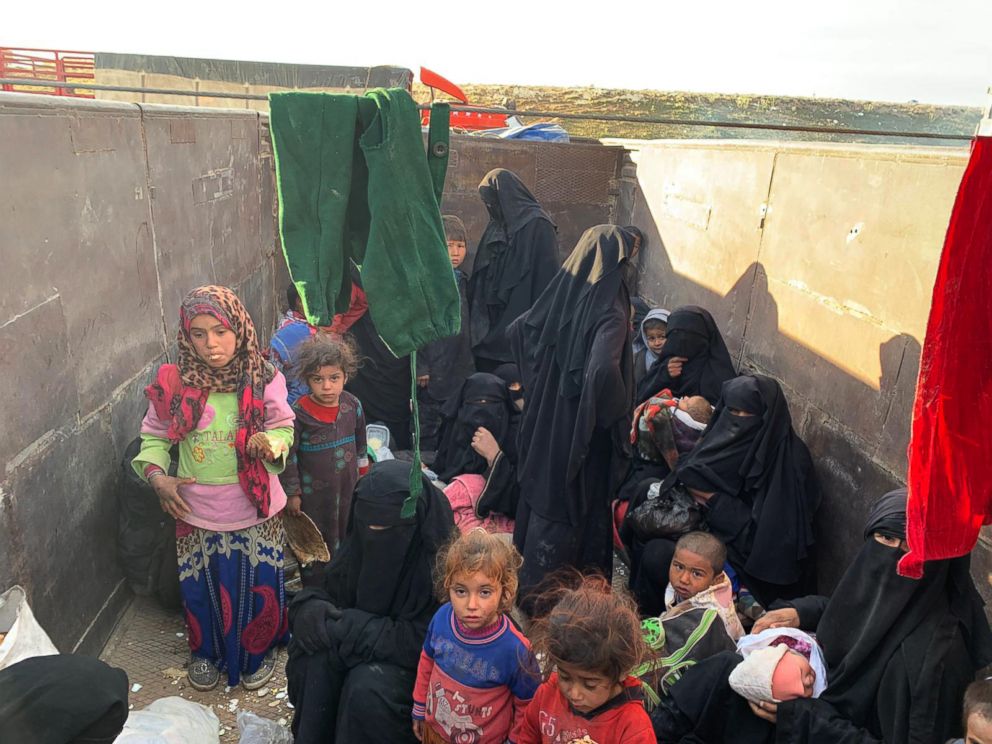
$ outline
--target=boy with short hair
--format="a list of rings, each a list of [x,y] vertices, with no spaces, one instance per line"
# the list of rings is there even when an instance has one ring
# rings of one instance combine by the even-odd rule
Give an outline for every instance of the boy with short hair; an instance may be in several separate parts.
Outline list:
[[[992,744],[992,680],[986,679],[971,683],[965,692],[963,708],[963,726],[966,732],[964,739],[958,739],[948,744]]]
[[[649,696],[661,695],[681,677],[687,668],[719,652],[736,649],[736,641],[745,634],[735,610],[732,584],[723,569],[727,554],[725,545],[712,534],[696,531],[682,536],[677,543],[669,572],[669,583],[665,597],[666,611],[656,618],[649,618],[641,622],[645,640],[659,658],[638,672],[638,676],[653,679]]]
[[[669,572],[669,583],[665,597],[666,611],[662,616],[663,620],[673,618],[693,607],[710,608],[717,611],[730,639],[736,642],[744,633],[734,605],[734,594],[731,582],[724,570],[727,554],[726,546],[716,537],[709,533],[696,531],[682,536],[678,541]]]
[[[457,392],[462,382],[475,371],[469,332],[469,309],[467,296],[468,280],[461,267],[467,255],[467,232],[461,220],[455,215],[443,215],[443,222],[450,261],[459,290],[461,311],[461,327],[457,335],[432,341],[417,352],[417,378],[422,450],[436,450],[441,417],[441,409],[445,401]]]

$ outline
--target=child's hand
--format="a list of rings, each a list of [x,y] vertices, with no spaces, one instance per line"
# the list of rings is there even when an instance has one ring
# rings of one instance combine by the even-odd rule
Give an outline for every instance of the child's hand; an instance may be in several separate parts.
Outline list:
[[[286,510],[291,516],[299,516],[301,512],[302,500],[300,495],[293,495],[288,497],[287,501]]]
[[[424,721],[417,719],[413,719],[412,724],[414,734],[418,741],[423,741],[423,733]]]
[[[192,484],[196,482],[195,478],[178,478],[165,475],[160,475],[150,479],[150,484],[159,500],[161,509],[177,520],[185,519],[192,511],[179,494],[178,490],[179,486]]]
[[[471,444],[474,450],[485,458],[489,466],[491,466],[501,451],[498,443],[490,432],[485,427],[479,427],[473,436]]]
[[[769,702],[764,702],[756,703],[747,701],[753,713],[760,718],[773,724],[777,724],[777,704]]]
[[[257,432],[247,441],[246,450],[248,456],[272,462],[277,458],[277,454],[273,446],[265,432]]]
[[[430,375],[421,375],[416,378],[416,382],[417,386],[421,388],[425,388],[428,386],[430,379]]]

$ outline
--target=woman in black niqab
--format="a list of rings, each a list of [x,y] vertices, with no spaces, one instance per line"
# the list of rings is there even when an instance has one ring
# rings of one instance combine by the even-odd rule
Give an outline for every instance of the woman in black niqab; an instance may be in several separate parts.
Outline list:
[[[467,474],[478,474],[486,477],[486,484],[478,501],[477,512],[480,517],[485,517],[494,511],[512,518],[516,512],[519,489],[516,472],[516,444],[519,416],[513,405],[507,383],[495,374],[475,373],[466,379],[458,392],[444,406],[438,448],[433,468],[441,481],[447,483],[457,476]],[[493,436],[500,450],[491,464],[472,447],[473,437],[480,428],[485,429]]]
[[[479,186],[480,196],[490,215],[490,220],[478,244],[468,291],[472,348],[478,371],[491,372],[499,365],[512,360],[505,329],[515,319],[530,308],[558,270],[557,235],[555,223],[519,178],[508,170],[497,168],[486,174]]]
[[[394,460],[375,464],[369,474],[360,479],[354,491],[347,535],[327,569],[323,588],[300,591],[290,606],[290,621],[293,634],[287,666],[290,699],[295,707],[292,729],[297,744],[413,741],[409,716],[418,660],[428,624],[439,605],[434,594],[433,571],[436,555],[454,529],[452,513],[444,494],[425,478],[414,518],[401,517],[402,504],[409,495],[410,463]]]
[[[828,666],[828,687],[819,699],[789,701],[777,707],[778,741],[791,744],[883,741],[887,744],[941,743],[960,733],[960,706],[964,691],[976,672],[992,662],[992,636],[982,602],[970,574],[970,556],[926,563],[921,580],[898,576],[897,565],[905,550],[873,538],[876,533],[895,541],[905,539],[905,488],[888,494],[874,507],[865,528],[865,542],[830,598],[810,597],[787,603],[797,609],[802,627],[815,629]]]
[[[601,225],[586,231],[565,263],[532,309],[513,323],[508,332],[527,396],[518,442],[521,503],[517,515],[514,540],[525,561],[519,577],[524,609],[528,609],[531,590],[549,573],[563,566],[600,571],[608,578],[612,572],[612,530],[609,503],[626,467],[626,438],[633,386],[632,356],[629,329],[630,305],[624,270],[633,252],[635,237],[617,226]]]
[[[699,395],[705,397],[712,404],[716,404],[724,382],[736,376],[736,372],[723,338],[710,313],[703,308],[692,306],[683,306],[671,312],[667,322],[666,340],[658,359],[645,375],[637,389],[636,400],[638,404],[667,387],[676,397]],[[679,375],[673,377],[669,372],[669,361],[674,357],[686,359]]]
[[[793,429],[787,402],[778,381],[762,375],[747,375],[725,382],[713,417],[698,444],[679,463],[665,485],[679,482],[707,497],[705,513],[708,529],[728,546],[728,560],[748,588],[764,606],[778,599],[801,596],[815,590],[813,517],[818,504],[818,489],[809,451]],[[667,540],[639,544],[628,529],[623,531],[635,560],[630,584],[645,611],[656,609],[665,585],[674,544]],[[629,508],[636,509],[646,494],[639,491]]]

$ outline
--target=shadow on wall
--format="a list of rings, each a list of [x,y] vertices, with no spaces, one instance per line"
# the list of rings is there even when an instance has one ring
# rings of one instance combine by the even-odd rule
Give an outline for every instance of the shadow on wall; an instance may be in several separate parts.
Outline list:
[[[760,261],[750,264],[724,296],[675,271],[650,206],[642,201],[634,211],[633,223],[644,229],[649,242],[638,269],[638,293],[653,305],[669,308],[692,304],[707,308],[714,316],[741,373],[764,373],[780,380],[788,400],[795,430],[806,442],[814,459],[822,494],[816,522],[820,591],[831,591],[862,542],[863,524],[871,503],[883,493],[903,485],[911,413],[921,345],[909,334],[895,334],[877,348],[881,372],[877,388],[867,384],[843,366],[843,360],[831,361],[780,330],[778,304],[769,289],[767,272]],[[876,432],[874,439],[862,432]]]

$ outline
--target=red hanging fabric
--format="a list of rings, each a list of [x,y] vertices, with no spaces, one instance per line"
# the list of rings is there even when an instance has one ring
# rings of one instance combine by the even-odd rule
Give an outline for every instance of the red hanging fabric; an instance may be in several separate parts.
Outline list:
[[[935,282],[917,386],[909,448],[907,534],[910,551],[899,563],[899,574],[916,578],[922,576],[923,562],[966,555],[975,546],[981,526],[992,522],[992,317],[992,137],[977,137],[954,204]]]

